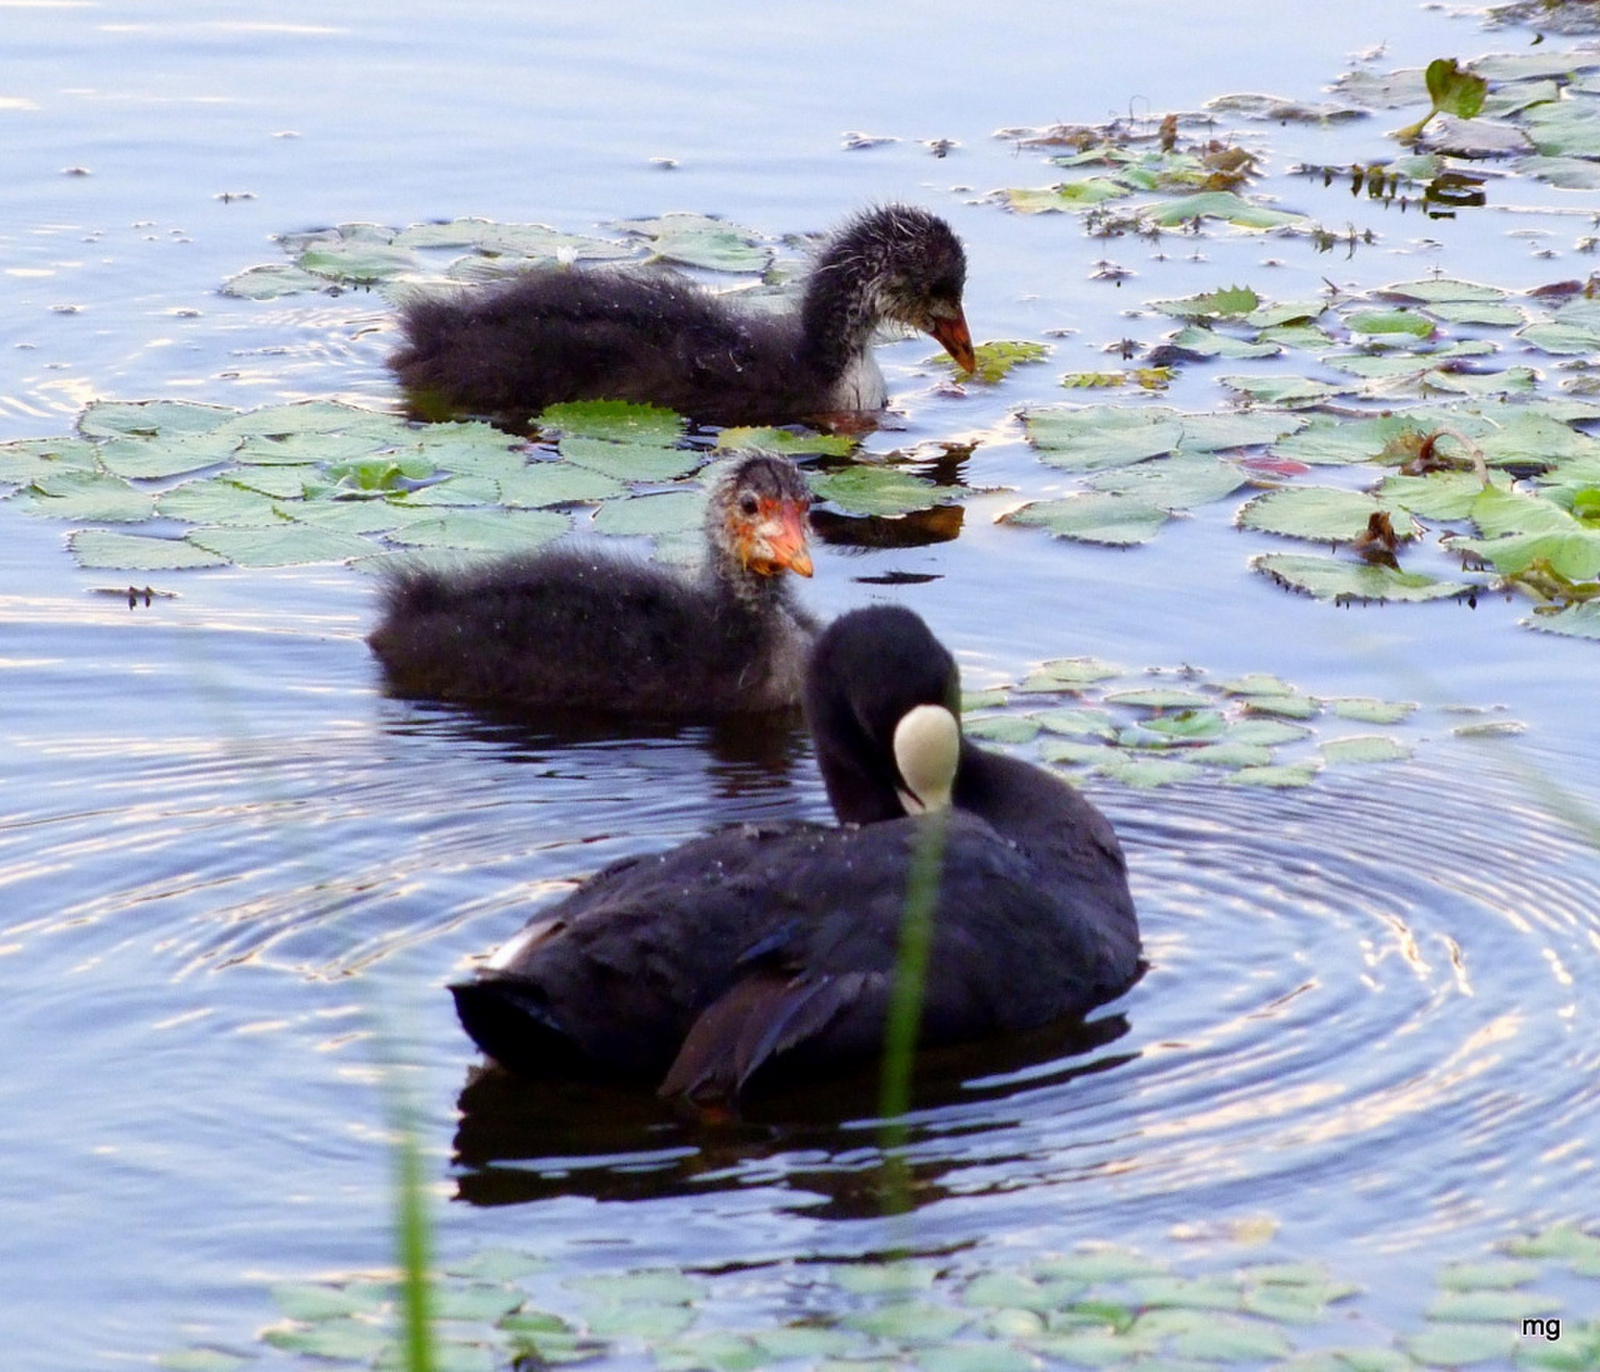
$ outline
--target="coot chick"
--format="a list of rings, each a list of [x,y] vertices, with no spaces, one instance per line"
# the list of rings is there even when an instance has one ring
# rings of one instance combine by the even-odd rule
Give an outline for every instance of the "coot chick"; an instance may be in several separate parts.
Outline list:
[[[381,621],[367,639],[394,693],[414,697],[669,718],[698,718],[790,708],[800,703],[805,663],[818,625],[794,600],[786,572],[812,575],[807,536],[808,486],[792,461],[758,450],[726,462],[713,481],[706,510],[706,560],[695,575],[595,546],[560,546],[458,570],[400,570],[383,585]]]
[[[1130,987],[1142,972],[1139,935],[1121,848],[1106,818],[1062,779],[1026,762],[983,750],[960,735],[957,665],[917,616],[901,607],[874,607],[841,616],[819,638],[808,673],[805,706],[825,784],[841,827],[800,823],[734,826],[667,852],[624,860],[603,870],[528,925],[471,979],[452,987],[463,1027],[489,1056],[519,1074],[611,1074],[658,1083],[661,1095],[730,1101],[749,1089],[868,1063],[880,1055],[912,855],[930,824],[944,824],[942,871],[932,928],[919,1047],[965,1042],[1080,1016]]]
[[[517,430],[552,403],[603,398],[657,404],[712,424],[774,423],[883,408],[887,389],[869,347],[879,326],[894,322],[930,334],[969,372],[976,363],[962,305],[966,268],[964,249],[945,221],[919,208],[893,205],[862,212],[827,241],[806,280],[797,310],[774,314],[740,307],[682,277],[615,270],[539,269],[470,293],[425,298],[405,306],[399,319],[406,341],[388,360],[403,385],[412,417],[435,419],[463,413],[484,415]]]

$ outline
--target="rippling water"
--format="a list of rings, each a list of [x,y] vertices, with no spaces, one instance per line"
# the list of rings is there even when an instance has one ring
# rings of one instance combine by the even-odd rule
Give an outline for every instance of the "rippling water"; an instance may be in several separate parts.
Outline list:
[[[350,582],[303,586],[309,606],[242,574],[199,603],[130,611],[117,597],[10,599],[0,679],[13,729],[12,794],[26,799],[0,833],[0,881],[9,896],[0,942],[15,969],[5,1012],[40,1064],[7,1076],[6,1097],[34,1143],[15,1157],[6,1203],[64,1263],[97,1232],[98,1213],[136,1208],[150,1232],[100,1255],[114,1288],[164,1255],[156,1286],[174,1304],[263,1263],[274,1273],[372,1266],[371,1226],[385,1206],[371,1033],[424,1070],[435,1145],[455,1156],[453,1193],[481,1218],[450,1222],[446,1245],[529,1238],[581,1270],[645,1264],[765,1263],[791,1253],[850,1255],[884,1247],[884,1191],[870,1081],[766,1102],[743,1125],[705,1130],[638,1096],[569,1085],[532,1089],[477,1075],[440,984],[515,929],[533,904],[610,859],[733,819],[821,813],[823,800],[800,739],[668,732],[648,742],[542,736],[456,711],[381,700],[357,636],[365,589]],[[925,1072],[909,1146],[914,1245],[935,1252],[1004,1235],[1020,1252],[1104,1236],[1160,1245],[1172,1227],[1270,1215],[1301,1253],[1338,1254],[1358,1274],[1392,1254],[1462,1252],[1559,1215],[1592,1184],[1597,980],[1586,973],[1600,947],[1600,868],[1593,832],[1567,826],[1523,740],[1445,737],[1423,743],[1416,759],[1285,794],[1217,787],[1097,792],[1128,846],[1151,971],[1083,1036],[949,1053]],[[199,1249],[175,1258],[158,1234],[188,1232],[202,1213]],[[62,1219],[68,1191],[88,1206]]]
[[[902,1247],[1028,1253],[1112,1238],[1162,1252],[1179,1233],[1265,1215],[1280,1257],[1315,1256],[1372,1288],[1379,1310],[1416,1313],[1424,1269],[1555,1219],[1593,1220],[1600,938],[1600,790],[1592,766],[1594,646],[1516,631],[1517,606],[1336,613],[1257,584],[1220,506],[1124,556],[995,527],[1008,502],[1062,488],[1018,437],[1012,408],[1059,399],[1054,365],[960,400],[940,391],[914,341],[883,350],[904,418],[875,448],[978,439],[959,539],[930,548],[820,552],[807,599],[825,614],[881,596],[913,603],[959,652],[971,682],[1019,679],[1038,658],[1089,651],[1127,663],[1279,672],[1309,691],[1463,703],[1525,724],[1522,737],[1468,740],[1436,722],[1413,729],[1411,762],[1324,775],[1309,791],[1095,789],[1128,846],[1151,969],[1083,1035],[988,1046],[927,1063],[909,1147],[912,1214],[889,1221],[870,1082],[767,1101],[741,1124],[704,1129],[637,1095],[480,1077],[442,986],[516,929],[533,906],[606,862],[738,819],[823,815],[823,797],[799,737],[698,730],[561,737],[381,697],[363,644],[370,588],[344,567],[179,575],[150,606],[68,561],[61,527],[0,502],[0,1151],[0,1353],[31,1369],[117,1366],[206,1339],[248,1348],[278,1282],[387,1264],[388,1173],[378,1043],[420,1100],[447,1255],[501,1243],[553,1254],[572,1272],[665,1263],[710,1268]],[[1161,107],[1265,82],[1308,97],[1356,49],[1389,38],[1397,63],[1485,45],[1468,22],[1386,3],[1345,5],[1300,34],[1278,4],[1079,7],[1068,44],[1053,6],[849,13],[818,3],[755,22],[730,6],[691,20],[697,60],[660,60],[687,40],[615,7],[560,19],[511,6],[389,19],[220,7],[159,18],[122,5],[5,6],[19,56],[0,110],[21,162],[0,236],[5,436],[60,434],[89,398],[171,396],[244,406],[316,394],[387,404],[385,307],[364,294],[263,304],[218,297],[220,280],[277,252],[268,235],[350,218],[402,223],[462,213],[551,221],[571,230],[670,208],[715,210],[773,232],[819,228],[857,202],[905,195],[949,212],[974,257],[968,309],[980,337],[1035,337],[1071,325],[1056,361],[1078,366],[1156,286],[1086,287],[1103,246],[1061,220],[1008,218],[976,197],[1047,174],[988,136],[998,125],[1101,118],[1143,96]],[[1448,253],[1507,275],[1504,225],[1389,223],[1370,278],[1413,276]],[[1287,299],[1353,267],[1285,253],[1259,265]],[[1199,251],[1163,294],[1218,285]],[[845,154],[845,128],[900,134],[902,143]],[[963,147],[936,162],[918,139],[954,134]]]

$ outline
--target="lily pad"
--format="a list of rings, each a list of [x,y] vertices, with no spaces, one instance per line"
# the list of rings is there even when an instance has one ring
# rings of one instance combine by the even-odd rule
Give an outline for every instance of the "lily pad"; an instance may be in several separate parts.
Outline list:
[[[1130,193],[1128,187],[1109,177],[1088,177],[1041,188],[1008,188],[999,192],[1006,207],[1018,213],[1031,214],[1069,211],[1124,197]]]
[[[1030,410],[1024,417],[1028,436],[1046,462],[1069,470],[1087,472],[1111,467],[1128,466],[1174,450],[1182,440],[1184,429],[1181,415],[1168,408],[1144,409],[1100,405],[1083,407],[1053,407]]]
[[[52,518],[101,522],[138,523],[147,520],[152,513],[153,497],[149,491],[137,489],[119,477],[100,471],[76,468],[51,471],[35,479],[27,489],[29,512]]]
[[[1309,226],[1310,220],[1302,214],[1272,209],[1262,204],[1250,201],[1232,191],[1208,191],[1175,200],[1141,207],[1141,213],[1160,226],[1176,226],[1203,218],[1221,219],[1240,227],[1253,230],[1264,230],[1292,226]]]
[[[166,492],[157,499],[155,509],[160,517],[193,524],[210,524],[260,527],[275,522],[278,517],[278,502],[273,498],[220,477],[185,483]]]
[[[1377,513],[1389,513],[1396,536],[1402,539],[1414,537],[1419,529],[1408,514],[1364,493],[1333,488],[1309,486],[1284,488],[1260,495],[1243,506],[1235,516],[1238,527],[1311,541],[1333,543],[1350,542],[1366,531],[1370,517]]]
[[[1296,764],[1241,768],[1228,776],[1229,784],[1267,789],[1296,789],[1309,786],[1316,780],[1317,770],[1315,764],[1297,763]]]
[[[328,290],[330,286],[329,279],[291,263],[271,263],[248,268],[226,279],[221,286],[222,294],[242,299],[261,301]]]
[[[1416,311],[1396,310],[1392,311],[1362,311],[1346,316],[1344,322],[1352,332],[1378,338],[1394,335],[1416,339],[1432,338],[1436,325],[1426,316]]]
[[[1220,384],[1247,397],[1254,403],[1290,407],[1316,405],[1350,388],[1303,377],[1271,375],[1234,375],[1220,378]]]
[[[1015,526],[1044,528],[1058,537],[1111,546],[1131,546],[1149,541],[1172,516],[1171,512],[1138,496],[1116,492],[1096,491],[1052,501],[1031,502],[1002,516],[1000,522]]]
[[[606,502],[596,511],[591,527],[597,532],[615,536],[646,536],[667,535],[698,529],[704,520],[705,500],[702,492],[674,491]]]
[[[1316,598],[1341,603],[1375,600],[1414,602],[1471,596],[1483,588],[1473,583],[1439,580],[1422,573],[1398,571],[1388,566],[1325,557],[1276,553],[1257,555],[1250,560],[1252,568],[1267,575],[1285,587],[1306,592]]]
[[[605,500],[626,494],[626,488],[620,481],[605,473],[568,462],[524,464],[515,474],[498,479],[498,500],[508,508],[537,508],[575,503],[587,503]]]
[[[1249,287],[1234,286],[1182,298],[1150,301],[1148,307],[1175,317],[1190,320],[1219,320],[1242,319],[1260,306],[1261,300],[1258,294]]]
[[[655,482],[676,480],[698,469],[705,462],[705,453],[694,450],[580,436],[563,436],[560,445],[562,456],[571,462],[621,481],[646,481]]]
[[[1029,742],[1037,736],[1041,726],[1039,721],[1028,716],[981,716],[965,721],[964,732],[971,737],[1003,744],[1015,745]]]
[[[1180,448],[1187,454],[1207,453],[1258,446],[1275,442],[1301,429],[1309,422],[1305,417],[1291,413],[1263,411],[1219,411],[1210,413],[1186,413],[1181,416],[1183,431]]]
[[[92,469],[98,464],[100,445],[78,438],[14,440],[0,445],[0,482],[30,483],[53,472],[69,469]]]
[[[860,515],[895,516],[926,508],[960,492],[948,487],[939,487],[927,479],[892,467],[856,464],[846,468],[811,476],[810,483],[814,495],[833,504],[845,512]]]
[[[1134,788],[1149,789],[1165,785],[1195,781],[1204,778],[1203,770],[1187,762],[1163,758],[1141,757],[1113,754],[1095,766],[1096,774]]]
[[[975,352],[977,366],[970,378],[983,384],[998,384],[1016,366],[1040,362],[1049,356],[1050,350],[1047,345],[1032,341],[992,341],[977,345]],[[930,360],[960,372],[953,360],[944,353]]]
[[[1485,1363],[1504,1365],[1509,1361],[1515,1340],[1505,1325],[1457,1324],[1439,1323],[1405,1339],[1406,1349],[1420,1362],[1441,1367],[1459,1367]]]
[[[622,221],[614,227],[648,240],[657,258],[678,264],[732,273],[759,273],[765,271],[772,257],[771,249],[759,245],[753,232],[701,214],[684,212],[666,214],[654,219]]]
[[[181,540],[89,529],[74,531],[68,538],[69,549],[80,566],[131,571],[162,571],[227,565],[228,559]]]
[[[534,548],[559,536],[568,529],[568,521],[565,515],[549,511],[452,510],[431,518],[417,520],[391,535],[392,541],[419,547],[449,548],[481,552],[514,552]]]
[[[275,526],[254,528],[217,526],[193,529],[187,537],[197,547],[245,567],[289,566],[325,562],[338,562],[371,555],[376,550],[370,541],[360,536],[284,520]]]
[[[552,405],[542,412],[537,421],[539,429],[557,429],[563,437],[580,437],[614,442],[666,447],[674,445],[682,435],[686,421],[674,412],[661,407],[616,401],[583,401]]]
[[[1536,614],[1523,620],[1523,624],[1541,631],[1585,639],[1600,640],[1600,601],[1592,600],[1569,606],[1556,614]]]
[[[807,430],[797,431],[785,428],[740,426],[723,429],[717,438],[717,451],[727,453],[756,449],[771,451],[794,457],[818,455],[849,457],[858,445],[856,438],[843,434],[822,434]]]
[[[1411,749],[1399,741],[1381,736],[1352,736],[1324,741],[1321,746],[1322,755],[1331,764],[1362,764],[1390,762],[1411,756]]]
[[[1094,490],[1141,499],[1163,510],[1176,511],[1211,503],[1230,494],[1248,481],[1249,477],[1237,466],[1213,457],[1180,453],[1098,473],[1086,483]]]

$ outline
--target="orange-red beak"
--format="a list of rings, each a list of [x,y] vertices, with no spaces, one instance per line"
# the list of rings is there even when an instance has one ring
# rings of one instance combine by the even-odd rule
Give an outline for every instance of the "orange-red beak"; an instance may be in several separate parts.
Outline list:
[[[971,373],[976,369],[976,359],[970,332],[962,311],[958,307],[953,317],[936,319],[929,331],[964,372]]]
[[[763,500],[746,545],[745,562],[751,569],[762,575],[777,575],[786,570],[808,578],[813,575],[813,565],[808,546],[808,507],[800,501]]]

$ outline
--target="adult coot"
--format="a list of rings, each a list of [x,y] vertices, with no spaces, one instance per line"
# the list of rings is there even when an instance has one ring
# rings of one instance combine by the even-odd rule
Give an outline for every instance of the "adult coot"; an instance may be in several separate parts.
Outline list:
[[[880,1053],[913,855],[932,825],[943,825],[941,871],[933,914],[919,1044],[949,1044],[1080,1016],[1128,988],[1141,974],[1140,941],[1121,848],[1107,820],[1065,781],[1029,763],[981,749],[959,733],[957,665],[918,616],[900,607],[876,607],[845,614],[819,637],[807,679],[805,706],[826,788],[841,824],[743,825],[606,868],[535,919],[469,980],[452,987],[463,1026],[490,1057],[523,1074],[594,1072],[643,1078],[668,1095],[729,1100],[756,1084],[856,1065]]]

